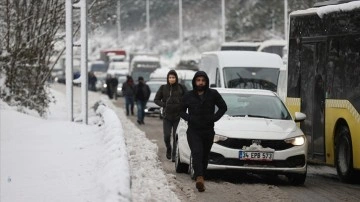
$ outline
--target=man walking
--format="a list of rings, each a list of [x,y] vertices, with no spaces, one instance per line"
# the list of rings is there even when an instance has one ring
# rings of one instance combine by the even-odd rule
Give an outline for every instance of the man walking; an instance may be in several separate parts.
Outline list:
[[[172,159],[172,162],[175,162],[175,156],[176,148],[174,147],[175,139],[175,133],[180,120],[180,116],[181,104],[182,98],[186,91],[185,87],[178,83],[178,76],[175,70],[170,70],[167,75],[167,84],[162,85],[158,90],[155,96],[154,101],[155,103],[164,109],[163,127],[164,139],[165,144],[167,149],[166,154],[167,159]],[[173,143],[171,147],[171,135],[172,133]]]
[[[145,83],[144,79],[141,75],[138,79],[138,83],[135,87],[135,99],[137,106],[137,120],[138,124],[145,124],[144,121],[145,113],[144,109],[145,111],[146,104],[150,96],[151,91],[150,90],[149,86]]]
[[[134,98],[135,86],[132,77],[128,75],[127,78],[127,80],[123,83],[122,88],[122,92],[125,99],[126,114],[128,117],[131,111],[131,115],[134,115]]]
[[[215,133],[214,128],[214,123],[222,117],[227,110],[227,106],[221,95],[215,90],[209,88],[209,79],[207,75],[204,71],[198,71],[194,76],[193,81],[192,79],[193,90],[186,93],[183,98],[183,106],[179,116],[188,122],[187,138],[193,161],[193,166],[196,179],[196,187],[200,193],[201,192],[205,191],[204,180],[204,176],[208,163],[208,157],[212,146]],[[218,109],[215,113],[215,105]]]

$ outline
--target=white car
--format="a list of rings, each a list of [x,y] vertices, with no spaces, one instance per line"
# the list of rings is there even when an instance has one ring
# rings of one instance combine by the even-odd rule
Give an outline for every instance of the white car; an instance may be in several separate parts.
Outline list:
[[[214,127],[215,131],[214,143],[210,151],[208,168],[217,170],[230,169],[242,170],[246,172],[258,172],[279,174],[283,174],[287,176],[291,184],[295,185],[299,185],[305,182],[307,170],[307,153],[308,145],[306,137],[295,122],[303,121],[307,116],[300,112],[296,112],[294,120],[281,100],[273,91],[254,89],[233,89],[217,88],[216,90],[221,94],[227,105],[228,109],[224,116],[216,122]],[[175,164],[176,172],[189,172],[191,177],[195,178],[192,166],[191,152],[187,140],[187,122],[181,119],[176,132],[176,157]]]

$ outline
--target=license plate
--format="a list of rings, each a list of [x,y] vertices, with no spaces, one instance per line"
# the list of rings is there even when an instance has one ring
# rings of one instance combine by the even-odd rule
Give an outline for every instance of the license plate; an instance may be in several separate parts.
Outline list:
[[[248,160],[265,161],[272,161],[274,153],[273,152],[269,152],[253,151],[241,151],[243,150],[239,151],[239,158],[242,160]]]

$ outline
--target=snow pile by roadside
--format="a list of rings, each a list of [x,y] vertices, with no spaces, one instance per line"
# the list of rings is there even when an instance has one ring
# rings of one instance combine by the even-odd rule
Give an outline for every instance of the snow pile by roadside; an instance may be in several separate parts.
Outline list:
[[[102,154],[99,164],[103,166],[102,167],[101,171],[98,175],[100,179],[99,181],[103,188],[106,200],[106,202],[115,201],[131,201],[130,180],[129,171],[128,155],[126,149],[125,141],[123,135],[123,131],[121,123],[116,115],[114,111],[105,106],[101,104],[97,108],[96,113],[101,115],[103,119],[102,132],[103,133],[102,140],[105,146],[105,150]]]
[[[175,202],[180,201],[177,196],[171,189],[175,189],[167,180],[165,172],[162,167],[160,160],[158,159],[157,152],[158,148],[156,144],[150,141],[140,129],[126,117],[122,108],[116,108],[109,100],[105,103],[116,112],[122,124],[124,132],[124,137],[126,142],[129,162],[131,169],[131,181],[132,185],[131,188],[133,201],[168,201]]]

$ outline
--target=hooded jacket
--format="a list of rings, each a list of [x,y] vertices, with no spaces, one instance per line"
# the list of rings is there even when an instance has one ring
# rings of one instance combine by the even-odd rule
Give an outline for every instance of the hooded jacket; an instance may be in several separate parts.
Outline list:
[[[156,104],[164,109],[164,118],[171,120],[175,120],[180,118],[181,103],[183,95],[185,94],[186,90],[178,81],[178,76],[175,70],[170,70],[167,75],[167,84],[162,85],[157,92],[154,99],[155,104]],[[175,83],[170,85],[169,80],[169,75],[174,75],[176,79]]]
[[[136,86],[135,84],[134,96],[135,94],[135,101],[148,101],[151,93],[151,91],[148,85],[144,82],[142,77],[139,77],[139,82]]]
[[[200,130],[214,130],[214,123],[220,119],[224,115],[227,110],[227,106],[221,95],[214,89],[209,89],[209,79],[207,75],[204,71],[198,71],[194,76],[193,81],[192,79],[193,90],[186,93],[183,98],[183,104],[182,109],[180,113],[181,118],[188,122],[189,129]],[[203,100],[198,94],[196,84],[196,78],[201,76],[205,77],[206,82],[205,91],[204,89]],[[215,106],[219,109],[215,112]]]
[[[128,76],[127,75],[127,80],[123,83],[122,88],[123,95],[127,97],[133,97],[134,95],[135,87],[132,77]]]

